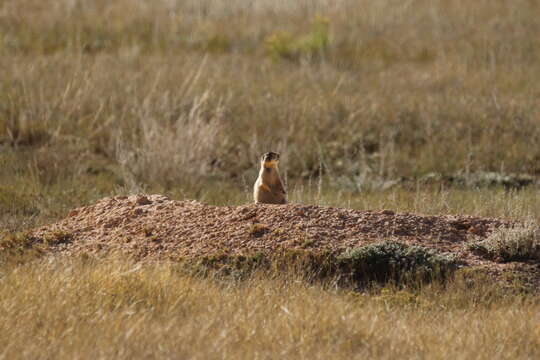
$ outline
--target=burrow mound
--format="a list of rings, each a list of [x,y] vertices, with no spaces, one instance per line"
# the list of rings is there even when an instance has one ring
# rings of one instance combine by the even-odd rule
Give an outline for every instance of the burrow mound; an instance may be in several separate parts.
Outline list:
[[[467,265],[478,265],[488,261],[469,250],[468,244],[485,239],[494,230],[502,226],[511,226],[510,222],[498,219],[467,216],[428,216],[405,213],[396,213],[390,210],[366,211],[300,204],[272,205],[251,204],[239,206],[212,206],[193,201],[175,201],[161,195],[134,195],[105,198],[92,205],[75,209],[63,220],[35,230],[33,234],[37,239],[45,239],[52,251],[73,255],[82,253],[93,254],[114,251],[123,253],[139,259],[169,259],[192,258],[216,255],[272,254],[284,249],[341,254],[351,249],[386,240],[396,241],[410,245],[419,245],[442,252],[454,253]]]

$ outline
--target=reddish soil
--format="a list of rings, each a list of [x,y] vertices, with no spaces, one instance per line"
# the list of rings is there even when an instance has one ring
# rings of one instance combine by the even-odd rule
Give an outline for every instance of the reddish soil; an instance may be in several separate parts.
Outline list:
[[[36,240],[42,239],[47,244],[50,251],[64,255],[120,253],[141,260],[179,259],[209,257],[216,255],[250,255],[261,253],[271,256],[284,250],[299,250],[340,254],[349,249],[384,240],[392,240],[414,245],[421,245],[438,251],[454,253],[466,265],[484,269],[496,278],[511,282],[515,275],[528,278],[535,288],[540,287],[540,264],[534,261],[524,262],[497,263],[470,251],[468,244],[484,240],[496,228],[512,226],[517,223],[506,220],[457,215],[431,216],[395,212],[391,210],[367,211],[299,204],[275,205],[250,204],[239,206],[212,206],[193,201],[175,201],[161,195],[135,195],[126,197],[105,198],[92,205],[75,209],[63,220],[34,230],[33,235]]]
[[[512,225],[506,220],[465,216],[431,216],[403,213],[397,214],[390,210],[366,211],[298,204],[278,205],[249,204],[235,207],[227,206],[222,207],[206,205],[195,201],[176,201],[160,195],[136,195],[128,197],[105,198],[92,205],[72,210],[68,217],[54,224],[37,229],[34,235],[40,238],[61,239],[53,248],[67,254],[118,251],[139,258],[155,258],[159,259],[206,256],[217,254],[250,254],[258,252],[269,253],[284,248],[340,253],[348,249],[383,240],[395,240],[411,244],[417,244],[443,251],[459,253],[461,257],[471,265],[484,263],[485,260],[467,250],[467,243],[481,240],[498,227]]]

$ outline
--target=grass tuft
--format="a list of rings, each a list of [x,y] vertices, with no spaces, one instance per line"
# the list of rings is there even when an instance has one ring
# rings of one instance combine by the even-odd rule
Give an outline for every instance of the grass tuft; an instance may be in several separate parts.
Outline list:
[[[503,262],[530,260],[540,260],[540,230],[538,226],[532,222],[523,226],[518,226],[511,228],[502,228],[495,231],[486,239],[480,242],[469,245],[471,249],[491,259]]]

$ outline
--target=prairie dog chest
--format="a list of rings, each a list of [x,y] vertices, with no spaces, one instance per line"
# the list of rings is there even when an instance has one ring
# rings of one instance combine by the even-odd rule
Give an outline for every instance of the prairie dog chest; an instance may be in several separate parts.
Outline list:
[[[280,176],[278,171],[277,168],[265,168],[263,167],[260,172],[259,175],[259,179],[262,184],[265,184],[271,186],[271,185],[275,185],[281,182]]]

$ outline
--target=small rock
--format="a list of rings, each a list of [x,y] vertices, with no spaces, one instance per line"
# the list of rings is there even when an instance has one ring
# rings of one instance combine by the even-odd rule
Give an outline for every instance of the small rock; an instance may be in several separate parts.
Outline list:
[[[139,205],[146,205],[151,204],[151,202],[148,198],[148,197],[142,195],[138,195],[136,199],[136,203]]]
[[[471,226],[470,228],[469,226],[468,232],[473,234],[476,235],[482,235],[484,232],[481,226]]]
[[[170,200],[167,196],[161,195],[152,195],[150,196],[151,200],[149,200],[155,202],[159,203],[162,203],[166,201]]]

